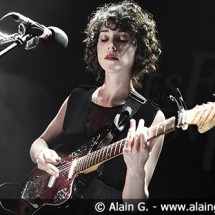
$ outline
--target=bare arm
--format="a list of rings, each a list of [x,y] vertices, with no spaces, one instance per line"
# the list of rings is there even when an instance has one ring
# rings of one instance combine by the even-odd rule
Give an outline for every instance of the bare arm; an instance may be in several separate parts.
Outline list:
[[[56,138],[61,134],[63,127],[63,123],[67,107],[68,98],[67,98],[62,105],[60,109],[55,117],[40,137],[35,140],[32,144],[30,150],[30,154],[31,158],[34,163],[37,163],[39,169],[45,170],[47,172],[52,175],[58,176],[59,172],[59,171],[55,166],[60,160],[61,159],[54,150],[50,149],[49,150],[48,143]]]
[[[131,120],[131,125],[128,134],[127,141],[124,148],[123,153],[124,159],[126,163],[127,167],[127,171],[125,183],[122,195],[122,199],[125,201],[129,200],[131,202],[135,203],[135,200],[147,199],[149,195],[148,190],[148,186],[154,171],[162,148],[164,137],[163,135],[147,143],[147,131],[144,125],[144,120],[140,120],[137,127],[135,120]],[[159,110],[152,124],[156,124],[164,120],[165,118],[162,112]]]

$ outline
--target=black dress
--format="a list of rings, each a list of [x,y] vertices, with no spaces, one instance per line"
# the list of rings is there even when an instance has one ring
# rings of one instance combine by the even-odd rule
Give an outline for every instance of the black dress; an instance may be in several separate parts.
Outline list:
[[[122,105],[114,107],[103,107],[95,104],[91,101],[92,95],[96,88],[89,88],[81,87],[75,89],[72,91],[68,101],[68,105],[64,121],[63,130],[66,137],[66,144],[75,144],[77,145],[93,135],[96,131],[104,126],[108,123],[112,122],[116,114],[121,112]],[[72,214],[98,214],[94,207],[97,202],[101,200],[107,205],[112,201],[121,201],[123,187],[124,187],[126,171],[126,166],[122,155],[121,155],[102,164],[99,168],[95,177],[90,178],[89,183],[85,189],[81,200],[72,201],[68,210]],[[155,104],[148,100],[145,104],[141,106],[137,113],[132,117],[138,121],[141,117],[145,120],[145,124],[148,128],[150,126],[159,108]],[[117,135],[118,140],[125,138],[129,127],[129,123],[124,130]]]

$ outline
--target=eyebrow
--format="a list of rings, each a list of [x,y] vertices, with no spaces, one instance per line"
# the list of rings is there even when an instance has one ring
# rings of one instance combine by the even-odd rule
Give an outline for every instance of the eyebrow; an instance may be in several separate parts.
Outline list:
[[[101,30],[100,33],[103,32],[108,32],[108,30],[104,29],[105,30]]]
[[[122,33],[129,34],[129,33],[123,30],[118,29],[120,30],[117,32]],[[104,29],[99,32],[100,33],[105,32],[105,33],[109,31],[108,29]]]

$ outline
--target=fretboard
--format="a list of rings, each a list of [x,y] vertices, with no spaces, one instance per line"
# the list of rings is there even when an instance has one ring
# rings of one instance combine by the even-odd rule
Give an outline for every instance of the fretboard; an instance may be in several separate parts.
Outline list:
[[[93,166],[107,161],[113,158],[122,154],[124,145],[126,141],[126,138],[121,140],[104,147],[95,151],[91,152],[84,156],[78,159],[78,162],[76,168],[76,172],[80,172],[81,171],[89,168]],[[163,134],[168,133],[174,130],[175,130],[175,117],[171,117],[163,122],[148,128],[147,133],[148,141],[149,141]]]

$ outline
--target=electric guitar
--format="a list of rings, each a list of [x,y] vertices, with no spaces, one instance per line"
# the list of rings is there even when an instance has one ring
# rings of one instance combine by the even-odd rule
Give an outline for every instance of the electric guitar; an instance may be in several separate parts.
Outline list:
[[[58,178],[51,176],[47,173],[35,167],[26,182],[23,188],[17,210],[18,215],[32,215],[36,214],[45,206],[62,206],[67,203],[69,199],[73,199],[73,197],[78,191],[78,187],[75,182],[78,177],[82,174],[87,174],[92,172],[98,168],[101,164],[122,154],[126,138],[104,147],[95,150],[93,147],[98,137],[94,137],[90,144],[83,145],[82,147],[72,151],[60,147],[56,149],[57,152],[62,159],[60,163],[57,166],[60,172]],[[215,102],[209,102],[206,104],[198,105],[192,109],[179,111],[177,117],[171,117],[156,125],[149,127],[147,131],[149,141],[161,135],[173,131],[177,128],[187,129],[188,125],[197,125],[199,133],[203,133],[215,126]]]

